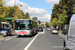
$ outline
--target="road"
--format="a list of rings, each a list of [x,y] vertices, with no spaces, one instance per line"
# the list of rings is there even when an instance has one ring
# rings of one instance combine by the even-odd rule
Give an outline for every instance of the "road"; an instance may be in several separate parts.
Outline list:
[[[63,50],[63,46],[62,48],[63,44],[63,39],[56,34],[51,34],[51,31],[47,31],[45,28],[44,32],[38,32],[38,34],[33,37],[16,37],[14,36],[7,39],[5,39],[1,41],[0,42],[0,50]]]

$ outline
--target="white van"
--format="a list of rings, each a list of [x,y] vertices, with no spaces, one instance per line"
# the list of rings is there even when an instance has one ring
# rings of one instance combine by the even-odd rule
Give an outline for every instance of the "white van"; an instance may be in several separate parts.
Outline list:
[[[75,13],[71,18],[69,26],[68,34],[65,39],[64,42],[64,50],[75,50]]]

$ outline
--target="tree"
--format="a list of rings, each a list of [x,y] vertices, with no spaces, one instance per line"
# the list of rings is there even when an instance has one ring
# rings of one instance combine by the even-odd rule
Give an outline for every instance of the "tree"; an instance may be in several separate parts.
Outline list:
[[[38,23],[41,24],[41,21],[39,19]]]
[[[38,18],[37,17],[33,17],[32,20],[34,21],[38,21]]]
[[[62,25],[67,23],[66,19],[69,17],[65,14],[61,14],[59,17],[59,20],[57,21],[57,25],[61,26]],[[63,18],[63,16],[64,16],[64,17]]]
[[[39,25],[44,28],[44,24]]]
[[[47,22],[44,24],[47,26],[49,26],[49,23]]]
[[[6,21],[5,18],[6,20],[5,15],[6,15],[4,11],[3,14],[0,15],[0,22],[5,21]]]
[[[5,17],[6,19],[5,14],[6,16],[5,11],[5,7],[3,7],[2,2],[2,0],[0,0],[0,22],[5,21]]]
[[[14,10],[15,12],[14,7],[8,7],[9,9],[9,17],[14,17]]]
[[[21,11],[17,5],[15,8],[15,13],[13,18],[14,18],[13,22],[15,19],[23,19],[24,18],[24,14],[22,10]]]
[[[27,12],[24,17],[24,19],[30,19],[29,13]]]
[[[69,24],[70,19],[72,15],[73,13],[74,15],[75,10],[73,8],[75,7],[74,4],[73,2],[72,4],[73,0],[60,0],[59,4],[55,4],[52,10],[52,14],[51,17],[52,15],[51,19],[51,23],[54,27],[54,24],[52,23],[56,17],[57,21],[58,19],[58,22],[54,21],[59,24],[56,25]]]
[[[54,18],[50,23],[50,25],[56,27],[57,25],[57,20],[58,22],[57,18]]]

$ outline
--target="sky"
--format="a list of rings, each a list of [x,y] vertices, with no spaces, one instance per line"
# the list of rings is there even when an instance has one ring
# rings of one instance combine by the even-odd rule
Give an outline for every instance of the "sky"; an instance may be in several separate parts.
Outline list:
[[[59,0],[5,0],[6,2],[6,4],[4,5],[9,6],[14,6],[14,1],[16,1],[16,6],[17,4],[21,10],[23,10],[24,13],[28,12],[29,14],[33,14],[29,16],[32,17],[30,18],[36,17],[39,19],[37,20],[46,21],[44,22],[49,22],[51,20],[52,8],[54,5],[55,4],[59,4]],[[18,5],[22,5],[22,7],[21,7]]]

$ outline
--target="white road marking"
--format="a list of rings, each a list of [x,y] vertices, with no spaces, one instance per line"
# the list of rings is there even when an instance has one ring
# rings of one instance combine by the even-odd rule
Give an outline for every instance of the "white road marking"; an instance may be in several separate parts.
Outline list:
[[[38,32],[38,34],[45,34],[45,30],[42,31],[44,32]]]
[[[38,34],[46,34],[43,32],[38,32]]]
[[[24,50],[28,50],[28,49],[33,42],[39,34],[37,34],[30,42],[24,49]]]
[[[38,32],[38,33],[30,42],[24,49],[24,50],[28,50],[28,49],[37,37],[39,34],[45,34],[45,30],[42,32]]]
[[[10,38],[6,39],[4,40],[6,41],[12,39]]]

